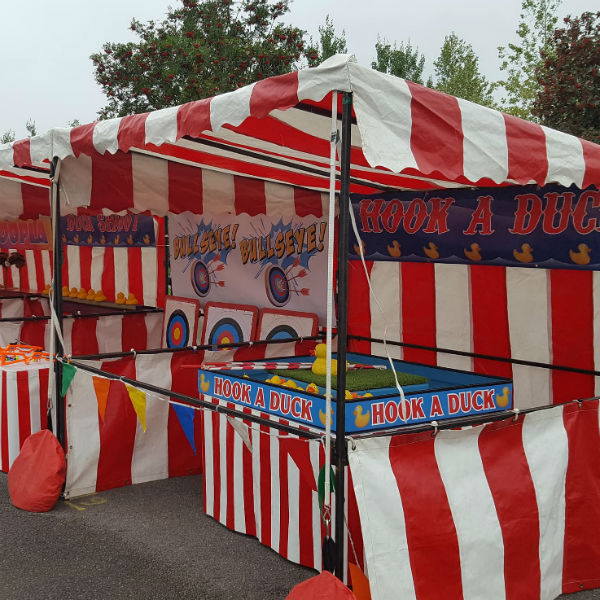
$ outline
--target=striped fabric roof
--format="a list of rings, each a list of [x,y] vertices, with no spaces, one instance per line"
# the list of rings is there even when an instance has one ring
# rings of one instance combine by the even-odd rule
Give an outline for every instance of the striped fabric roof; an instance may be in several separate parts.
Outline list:
[[[266,79],[226,94],[144,114],[96,122],[71,129],[54,129],[43,135],[0,147],[0,169],[32,164],[55,157],[74,163],[70,170],[73,181],[92,176],[109,154],[128,152],[228,173],[317,190],[328,190],[332,91],[353,91],[351,191],[366,193],[388,188],[421,190],[479,185],[486,186],[553,182],[581,187],[600,183],[600,146],[358,65],[352,57],[339,54],[315,68]],[[160,213],[169,210],[166,203],[157,208],[138,199],[135,206],[121,206]],[[342,110],[341,95],[338,99],[338,115]]]

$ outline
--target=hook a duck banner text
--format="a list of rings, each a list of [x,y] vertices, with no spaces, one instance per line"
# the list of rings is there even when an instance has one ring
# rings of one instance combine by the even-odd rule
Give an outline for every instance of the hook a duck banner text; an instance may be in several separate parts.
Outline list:
[[[466,189],[390,193],[371,195],[353,195],[351,199],[365,259],[372,260],[429,261],[453,263],[556,268],[600,269],[600,191],[590,188],[583,190],[552,185],[540,188],[536,186]],[[350,259],[360,259],[358,242],[351,236]]]
[[[189,213],[181,213],[169,217],[170,260],[173,295],[198,299],[203,303],[210,301],[246,303],[262,308],[267,307],[295,311],[316,313],[322,323],[325,319],[327,258],[326,254],[327,236],[327,220],[308,217],[290,218],[241,215],[206,216]]]

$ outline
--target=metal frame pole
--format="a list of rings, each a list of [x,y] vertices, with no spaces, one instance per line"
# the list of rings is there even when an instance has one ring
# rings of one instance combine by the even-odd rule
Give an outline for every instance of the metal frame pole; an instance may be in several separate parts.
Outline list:
[[[349,204],[352,92],[343,92],[343,100],[340,168],[341,172],[339,204],[338,237],[338,270],[337,289],[338,293],[337,312],[337,355],[338,365],[337,376],[335,464],[336,468],[335,491],[335,540],[337,548],[335,574],[341,581],[343,577],[346,557],[344,552],[345,524],[345,468],[347,464],[347,455],[345,439],[345,407],[347,336],[348,265],[349,239]]]
[[[53,249],[53,296],[52,300],[60,331],[63,330],[62,276],[63,253],[60,214],[60,208],[59,163],[56,157],[51,164],[51,172],[52,188],[54,240]],[[62,395],[62,362],[56,359],[63,356],[64,351],[57,332],[53,330],[56,358],[54,359],[56,411],[56,437],[61,445],[65,450],[65,404]]]

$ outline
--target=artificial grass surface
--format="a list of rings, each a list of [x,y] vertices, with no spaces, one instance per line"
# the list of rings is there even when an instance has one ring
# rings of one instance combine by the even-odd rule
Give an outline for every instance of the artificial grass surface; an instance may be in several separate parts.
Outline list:
[[[350,391],[369,390],[391,387],[395,387],[395,382],[393,372],[388,369],[384,370],[380,369],[353,369],[346,372],[346,389]],[[314,383],[320,387],[324,388],[326,384],[326,379],[325,375],[316,375],[309,369],[300,369],[296,370],[272,370],[270,372],[279,376],[284,380],[291,379],[302,382],[309,383]],[[422,376],[400,372],[397,372],[398,381],[401,386],[421,384],[425,383],[429,380]],[[336,377],[332,376],[332,385],[335,386]]]

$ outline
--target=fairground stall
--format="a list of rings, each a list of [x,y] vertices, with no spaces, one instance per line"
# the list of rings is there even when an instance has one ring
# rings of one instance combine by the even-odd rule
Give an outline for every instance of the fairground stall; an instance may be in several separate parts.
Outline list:
[[[337,56],[317,68],[268,79],[221,96],[155,112],[49,132],[42,154],[56,165],[53,181],[60,213],[110,210],[168,216],[171,298],[167,297],[160,350],[61,359],[68,437],[67,493],[78,494],[143,480],[171,471],[165,440],[175,426],[192,453],[202,458],[205,510],[229,528],[252,535],[291,560],[319,569],[333,564],[341,577],[349,561],[368,573],[373,598],[503,598],[553,598],[562,592],[598,586],[599,549],[591,545],[600,533],[600,439],[596,382],[598,267],[597,221],[600,148],[590,143],[357,65],[350,57]],[[330,430],[335,430],[335,481],[329,476]],[[12,147],[1,154],[12,165],[25,149]],[[350,387],[357,371],[372,383]],[[334,233],[338,265],[333,283]]]

